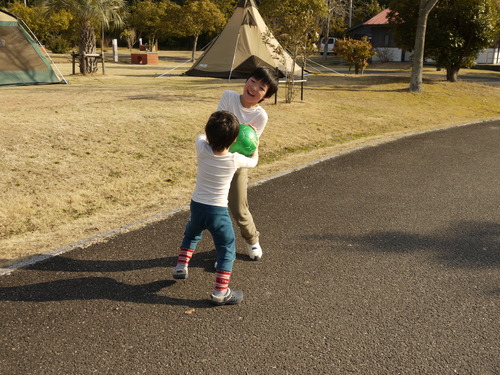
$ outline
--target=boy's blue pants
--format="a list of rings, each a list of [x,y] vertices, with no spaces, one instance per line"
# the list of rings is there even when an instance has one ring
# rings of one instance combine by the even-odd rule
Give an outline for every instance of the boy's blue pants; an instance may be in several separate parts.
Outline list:
[[[206,229],[211,233],[215,245],[217,261],[217,270],[221,270],[231,272],[234,261],[236,257],[235,240],[235,234],[229,212],[227,207],[212,206],[191,201],[190,206],[190,218],[186,226],[181,247],[195,250],[197,245],[202,238],[202,232]]]

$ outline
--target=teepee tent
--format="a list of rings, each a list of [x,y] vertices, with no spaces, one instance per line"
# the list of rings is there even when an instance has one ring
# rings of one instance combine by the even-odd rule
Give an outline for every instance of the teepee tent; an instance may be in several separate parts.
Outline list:
[[[60,83],[68,83],[56,74],[47,58],[36,41],[36,37],[28,32],[21,24],[20,20],[10,13],[0,10],[0,86],[26,85]]]
[[[286,72],[300,75],[300,67],[296,64],[292,68],[293,62],[290,56],[285,51],[284,56],[278,56],[275,51],[279,44],[267,27],[258,10],[254,0],[240,0],[236,9],[223,31],[212,43],[202,55],[185,74],[193,76],[203,76],[223,78],[246,78],[256,67],[263,66],[278,68],[283,76]]]

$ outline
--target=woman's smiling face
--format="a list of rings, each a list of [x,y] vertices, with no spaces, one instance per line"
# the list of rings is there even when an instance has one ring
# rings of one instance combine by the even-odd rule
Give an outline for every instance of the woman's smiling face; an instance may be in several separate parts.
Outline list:
[[[255,107],[260,101],[264,99],[268,89],[268,85],[264,83],[260,80],[253,78],[255,77],[250,77],[246,82],[243,90],[243,94],[241,97],[241,102],[243,106],[248,108]]]

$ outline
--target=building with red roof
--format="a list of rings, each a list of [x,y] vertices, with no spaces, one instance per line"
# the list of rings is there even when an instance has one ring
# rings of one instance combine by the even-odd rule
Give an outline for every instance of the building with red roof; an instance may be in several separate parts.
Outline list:
[[[386,25],[390,22],[388,20],[389,12],[392,11],[388,8],[363,23],[363,25]]]
[[[391,29],[389,23],[389,13],[392,11],[388,8],[366,21],[350,28],[346,32],[347,36],[356,39],[360,39],[366,36],[378,54],[373,57],[373,61],[409,61],[410,57],[412,53],[407,51],[403,51],[395,45]],[[476,61],[477,63],[500,64],[500,50],[497,45],[480,53]]]
[[[365,36],[367,36],[369,41],[371,42],[374,48],[385,47],[395,47],[393,43],[393,39],[389,24],[388,15],[391,10],[388,8],[368,20],[367,21],[352,27],[347,30],[347,35],[352,38],[356,39],[360,39]]]

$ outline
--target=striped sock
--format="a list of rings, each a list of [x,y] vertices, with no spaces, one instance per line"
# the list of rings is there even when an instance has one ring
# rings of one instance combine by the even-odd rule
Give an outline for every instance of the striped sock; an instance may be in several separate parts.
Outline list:
[[[180,248],[178,257],[177,266],[176,268],[187,268],[189,262],[193,255],[194,251],[195,250],[184,248]]]
[[[218,270],[217,269],[216,274],[215,290],[214,294],[219,295],[225,295],[228,289],[231,274],[232,273],[228,271]]]

